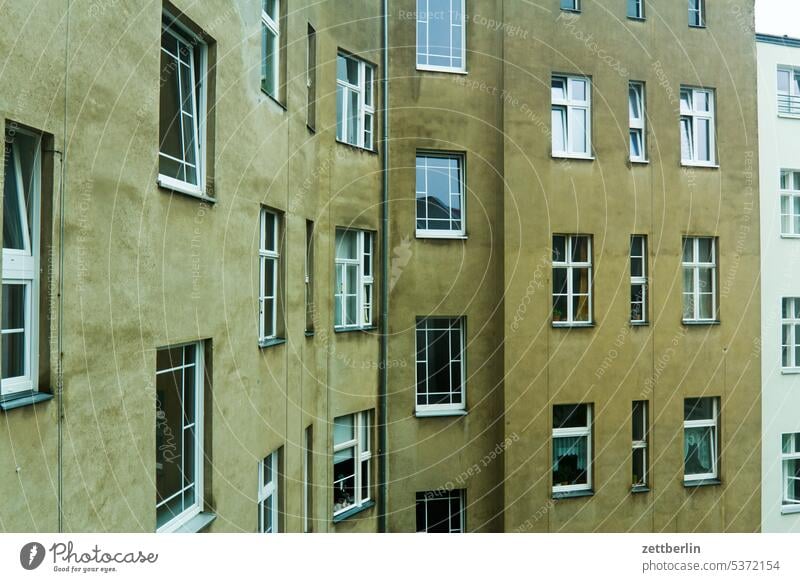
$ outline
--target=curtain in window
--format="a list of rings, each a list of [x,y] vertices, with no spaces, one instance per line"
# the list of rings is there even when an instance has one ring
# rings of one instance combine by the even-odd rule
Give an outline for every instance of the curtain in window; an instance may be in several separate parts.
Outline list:
[[[588,455],[588,437],[584,436],[577,437],[558,437],[553,439],[553,482],[555,486],[581,484],[586,483],[586,462]]]
[[[715,428],[711,427],[685,428],[685,474],[689,475],[713,473],[713,445]]]

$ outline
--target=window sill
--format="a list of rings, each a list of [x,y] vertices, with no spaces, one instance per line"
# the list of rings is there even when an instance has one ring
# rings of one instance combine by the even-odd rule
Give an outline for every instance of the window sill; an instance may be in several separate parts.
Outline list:
[[[363,153],[374,155],[378,155],[377,149],[370,149],[354,144],[348,142],[342,141],[338,139],[335,140],[337,144],[350,148]]]
[[[686,161],[682,160],[680,165],[683,167],[697,168],[710,169],[719,169],[721,165],[717,164],[709,163],[694,162]]]
[[[800,234],[788,234],[782,233],[779,238],[786,239],[800,239]]]
[[[647,327],[650,325],[649,321],[631,321],[630,323],[631,327]]]
[[[691,29],[705,29],[707,28],[706,25],[696,25],[690,24],[687,26]]]
[[[287,107],[279,100],[274,96],[270,94],[267,90],[266,91],[262,85],[260,89],[260,91],[274,103],[281,108],[284,112],[287,111]]]
[[[800,119],[800,114],[782,113],[778,113],[778,117],[781,118],[789,119],[793,119],[797,120]]]
[[[646,159],[629,159],[629,163],[633,165],[649,165],[650,161]]]
[[[354,516],[371,508],[375,505],[374,501],[370,500],[370,501],[365,502],[359,506],[354,507],[337,515],[333,516],[332,522],[336,524],[346,520]]]
[[[208,527],[216,518],[215,514],[207,512],[202,512],[197,515],[175,530],[171,533],[199,533]]]
[[[334,327],[334,332],[338,334],[342,334],[360,332],[374,331],[378,329],[374,324],[369,326],[357,327],[346,328],[338,327],[340,328]]]
[[[441,67],[429,66],[416,64],[416,71],[439,73],[452,74],[463,75],[467,75],[468,73],[466,69],[455,68]]]
[[[637,494],[648,493],[650,492],[650,488],[648,486],[644,485],[640,485],[636,486],[631,487],[631,494]]]
[[[790,506],[783,505],[781,509],[781,514],[783,515],[800,514],[800,505],[788,505]]]
[[[457,233],[443,232],[442,234],[423,231],[417,231],[415,235],[416,239],[425,239],[448,240],[467,240],[468,236],[463,233]]]
[[[217,202],[215,198],[209,196],[203,193],[199,187],[188,184],[177,183],[167,179],[166,179],[160,175],[157,179],[157,183],[159,187],[170,192],[180,194],[208,202],[214,204]]]
[[[263,339],[259,340],[258,344],[259,348],[267,348],[284,344],[286,343],[286,338],[274,337],[276,338]]]
[[[692,488],[709,486],[713,486],[722,485],[721,480],[717,479],[699,479],[695,480],[684,480],[683,483],[684,488]]]
[[[315,331],[313,330],[305,330],[304,334],[306,338],[311,338],[315,336]]]
[[[646,21],[646,17],[628,16],[627,15],[627,19],[633,21],[640,22],[644,22]]]
[[[800,374],[800,368],[782,368],[781,370],[781,374],[784,375],[796,375]]]
[[[552,492],[552,498],[555,499],[582,498],[580,497],[592,497],[594,494],[593,490],[589,489],[585,490],[581,490],[561,492]]]
[[[0,398],[0,410],[7,412],[14,409],[33,405],[41,402],[45,402],[54,398],[53,394],[45,392],[31,391],[26,391],[13,394]]]
[[[417,409],[414,413],[414,417],[421,418],[446,417],[461,417],[467,415],[467,411],[463,409],[439,410],[421,410]]]
[[[580,14],[582,11],[579,9],[561,8],[560,10],[563,12],[571,13],[576,14]]]
[[[551,157],[554,159],[568,159],[572,160],[593,161],[595,160],[595,157],[591,155],[574,154],[564,153],[558,152],[560,153],[551,153]]]
[[[308,131],[312,134],[316,134],[316,128],[307,123],[306,126]]]
[[[586,328],[592,328],[596,325],[592,322],[582,323],[570,323],[552,322],[552,328],[557,329]]]
[[[682,320],[682,324],[686,326],[710,326],[721,325],[721,320]]]

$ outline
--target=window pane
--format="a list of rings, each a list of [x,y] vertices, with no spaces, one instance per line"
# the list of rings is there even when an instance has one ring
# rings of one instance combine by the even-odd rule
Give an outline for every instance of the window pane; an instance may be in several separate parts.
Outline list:
[[[566,99],[566,80],[563,78],[552,78],[551,83],[551,97],[553,101],[562,101]]]
[[[586,427],[588,424],[588,418],[587,405],[583,404],[574,404],[570,405],[553,405],[553,429],[564,428]]]
[[[354,431],[354,415],[348,415],[334,419],[334,446],[353,440],[355,438]]]
[[[347,92],[348,106],[348,113],[347,142],[355,145],[359,143],[360,125],[359,112],[360,114],[359,103],[360,96],[356,91],[348,90]]]
[[[5,157],[3,226],[3,248],[21,250],[25,248],[25,235],[22,219],[23,215],[20,206],[20,195],[19,188],[23,180],[17,173],[17,169],[14,160],[17,153],[14,146],[7,144]]]
[[[2,303],[2,379],[25,376],[27,372],[26,367],[26,335],[25,331],[26,309],[26,290],[24,285],[14,284],[3,284]]]
[[[632,451],[633,455],[632,464],[632,485],[637,486],[646,485],[645,472],[646,474],[646,455],[647,453],[645,448],[637,448]]]
[[[709,238],[698,238],[698,261],[705,263],[711,263],[714,261],[713,246],[713,239]]]
[[[341,85],[337,85],[337,131],[336,138],[340,141],[345,141],[344,133],[345,129],[345,109],[346,105],[345,96],[345,89]]]
[[[645,429],[646,415],[646,402],[642,401],[637,401],[633,403],[632,410],[632,441],[644,441],[646,437]]]
[[[785,70],[778,70],[778,91],[786,93],[790,92],[790,72]]]
[[[572,244],[572,254],[571,261],[583,263],[589,262],[589,238],[585,236],[576,236],[571,238]]]
[[[714,420],[714,399],[709,397],[704,397],[702,398],[687,398],[684,402],[684,419],[687,421],[710,420]]]
[[[554,235],[553,238],[553,262],[566,262],[566,237],[561,235]]]
[[[685,475],[709,474],[714,472],[714,443],[715,427],[701,427],[697,428],[685,428]]]
[[[629,85],[629,114],[632,119],[637,119],[641,118],[640,95],[639,91],[639,87],[635,85]]]
[[[357,231],[353,230],[349,230],[337,229],[336,234],[336,259],[342,259],[357,260]]]
[[[563,107],[553,107],[551,116],[552,122],[552,148],[553,152],[562,152],[566,151],[566,109]]]
[[[569,122],[570,126],[571,148],[573,152],[580,153],[588,153],[587,136],[586,130],[587,128],[587,111],[583,109],[571,109]]]
[[[588,437],[559,437],[553,439],[553,486],[583,485],[588,484],[587,464],[588,450]]]
[[[276,75],[278,59],[278,38],[276,34],[265,25],[262,25],[262,77],[264,90],[270,95],[275,97],[277,92],[277,80]]]
[[[697,119],[698,127],[698,137],[697,150],[698,160],[703,161],[711,161],[711,148],[710,121],[706,119]]]
[[[681,150],[682,160],[689,161],[693,160],[693,153],[694,149],[693,145],[692,126],[692,120],[689,118],[681,118]]]
[[[576,101],[587,101],[587,82],[582,79],[573,79],[569,79],[570,89],[571,94],[569,99]]]
[[[630,154],[632,158],[642,158],[641,130],[635,129],[630,131]]]

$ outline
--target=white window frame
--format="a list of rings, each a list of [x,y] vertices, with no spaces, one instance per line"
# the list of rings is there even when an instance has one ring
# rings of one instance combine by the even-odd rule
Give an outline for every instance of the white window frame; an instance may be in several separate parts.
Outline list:
[[[686,86],[680,86],[680,122],[681,164],[685,166],[717,167],[715,108],[715,90]],[[700,160],[697,147],[701,133],[700,126],[700,120],[708,121],[708,131],[707,142],[709,146],[710,160]],[[685,157],[683,145],[684,137],[684,126],[688,127],[689,131],[686,137],[691,138],[687,143],[689,150],[689,157]],[[704,95],[708,95],[708,111],[703,111],[698,104]],[[686,108],[683,97],[684,93],[688,95],[691,106]]]
[[[315,327],[314,323],[315,315],[314,290],[314,230],[315,226],[312,221],[306,220],[306,250],[304,264],[304,289],[305,311],[306,319],[305,332],[308,334],[313,333]]]
[[[783,297],[781,307],[781,366],[784,371],[800,371],[800,358],[797,353],[800,351],[800,298],[792,297]]]
[[[800,171],[794,170],[783,169],[780,171],[779,188],[780,201],[781,235],[784,238],[800,238]]]
[[[335,440],[335,430],[333,451],[334,455],[338,452],[352,448],[353,452],[355,476],[354,481],[354,500],[352,504],[334,510],[332,516],[336,517],[353,509],[361,507],[372,500],[371,476],[372,472],[372,434],[371,409],[337,418],[353,417],[353,438],[338,444]],[[363,482],[367,482],[367,497],[363,496],[362,489]],[[333,489],[335,493],[338,481],[334,472],[333,477]],[[366,476],[362,469],[362,462],[367,462]],[[366,442],[364,442],[362,431],[366,434]]]
[[[567,285],[567,312],[565,320],[556,321],[554,315],[556,297],[562,294],[556,294],[553,288],[552,296],[551,313],[552,325],[556,327],[562,327],[591,325],[593,321],[593,254],[592,237],[588,235],[574,234],[576,235],[556,234],[565,238],[565,247],[566,251],[565,260],[558,261],[553,257],[553,272],[557,269],[566,269]],[[588,269],[588,320],[575,320],[573,301],[576,294],[573,285],[573,269]],[[572,261],[572,250],[574,242],[578,238],[587,238],[587,255],[588,261]]]
[[[258,465],[258,533],[279,533],[280,529],[279,518],[279,497],[280,493],[279,470],[279,449],[266,456]],[[272,517],[271,522],[271,526],[268,530],[263,518],[265,508],[268,509]],[[269,480],[265,485],[265,477],[269,476]]]
[[[415,409],[418,414],[433,413],[441,413],[461,411],[466,410],[466,343],[465,336],[466,326],[464,317],[442,317],[430,316],[423,318],[418,318],[415,330],[415,345],[417,376],[415,387]],[[430,346],[429,333],[445,331],[444,328],[429,328],[429,323],[435,320],[448,320],[452,324],[445,330],[449,331],[448,341],[450,389],[448,393],[451,402],[446,404],[419,404],[419,399],[423,394],[429,401],[431,393],[427,388],[430,377],[428,350]],[[452,354],[452,330],[458,330],[459,352],[458,359],[453,359]],[[453,371],[454,366],[460,370],[460,382],[459,386],[454,386]],[[420,347],[418,337],[420,333],[425,333],[425,345]],[[420,366],[425,366],[425,374],[423,378],[419,378]],[[426,387],[425,393],[419,393],[419,386],[422,381]],[[424,349],[424,359],[420,359],[423,347]],[[460,401],[454,400],[457,395]],[[453,321],[458,323],[452,326]]]
[[[590,77],[577,75],[568,75],[556,74],[551,77],[551,124],[552,138],[551,142],[552,156],[585,159],[593,159],[592,136],[592,81]],[[571,119],[573,111],[585,111],[585,150],[576,149],[571,130]],[[566,148],[565,150],[556,150],[555,145],[556,129],[554,121],[554,114],[556,110],[563,111],[563,119],[561,135]],[[574,97],[572,86],[573,82],[584,82],[586,99],[582,100]],[[565,98],[553,96],[552,85],[558,82],[563,83]]]
[[[428,504],[432,502],[448,502],[449,513],[448,522],[448,533],[466,533],[466,505],[465,500],[466,492],[463,488],[456,490],[416,492],[416,506],[422,505],[425,518],[425,523],[422,529],[417,530],[418,533],[428,533]],[[457,502],[458,510],[456,516],[452,512],[452,501]]]
[[[280,273],[280,238],[281,216],[277,213],[266,208],[261,208],[260,217],[259,258],[259,342],[264,343],[277,338],[279,292],[281,283],[279,279]],[[270,241],[267,241],[267,221],[271,216],[274,221],[274,234],[272,243],[273,249],[268,248]],[[265,307],[267,299],[272,299],[271,320],[271,329],[268,329],[265,320]],[[265,276],[267,268],[272,270],[272,280],[274,288],[270,290],[265,288]]]
[[[345,330],[362,329],[372,327],[373,323],[374,289],[374,233],[370,231],[344,228],[336,228],[337,235],[340,231],[345,236],[349,233],[355,233],[357,240],[356,245],[357,259],[335,257],[334,282],[334,302],[341,302],[341,323],[336,323],[334,315],[334,326],[336,330]],[[356,293],[356,314],[355,323],[346,325],[348,318],[346,297],[352,295],[347,288],[347,269],[356,266],[358,270]],[[336,275],[341,266],[341,278]],[[335,244],[335,255],[339,244]]]
[[[274,34],[275,52],[275,56],[272,73],[274,77],[274,94],[268,91],[265,76],[261,81],[262,90],[273,99],[277,100],[281,84],[280,74],[281,50],[280,20],[281,6],[281,0],[274,0],[275,4],[275,14],[271,15],[266,10],[266,0],[261,0],[262,46],[264,42],[263,39],[268,31]],[[266,59],[266,54],[262,54],[262,67]]]
[[[717,237],[697,236],[687,236],[683,238],[682,252],[682,275],[685,285],[686,269],[692,270],[693,283],[691,292],[682,291],[682,321],[691,323],[702,322],[713,322],[718,321],[717,277]],[[700,290],[700,279],[699,275],[701,270],[710,270],[712,286],[711,292],[712,302],[712,313],[710,317],[700,317],[701,295],[708,293]],[[699,246],[701,240],[711,240],[711,262],[704,262],[699,260]],[[691,317],[685,317],[685,304],[687,295],[691,296],[693,303],[693,312]],[[692,253],[691,260],[687,261],[684,254],[686,241],[691,241]]]
[[[309,533],[313,531],[312,513],[313,511],[313,490],[312,486],[313,474],[313,425],[310,425],[305,428],[304,435],[303,466],[303,512],[304,532]]]
[[[800,477],[794,476],[790,476],[789,465],[793,462],[800,464],[800,432],[795,433],[786,433],[782,435],[781,442],[782,489],[782,509],[786,511],[796,512],[800,507],[800,498],[792,498],[790,494],[790,482],[796,480],[800,481]]]
[[[337,88],[344,92],[344,97],[340,102],[337,91],[337,141],[346,144],[371,151],[375,150],[375,132],[376,128],[375,105],[375,73],[376,69],[374,65],[352,55],[340,51],[337,56]],[[349,127],[349,114],[350,101],[347,97],[349,93],[355,93],[359,95],[358,114],[357,142],[353,143],[348,141]],[[356,62],[358,66],[358,85],[353,84],[344,79],[340,79],[338,75],[338,59],[344,59]],[[371,129],[367,131],[367,119],[369,119]],[[370,77],[370,81],[366,81],[368,72]]]
[[[416,23],[416,69],[424,71],[455,73],[466,73],[466,25],[465,0],[450,0],[450,53],[449,57],[452,66],[432,65],[427,63],[430,61],[430,20],[428,16],[429,0],[417,0]],[[453,22],[454,5],[458,5],[461,17],[459,23]],[[453,41],[456,35],[460,36],[460,55],[456,54]],[[420,31],[423,27],[425,31],[426,46],[422,47],[420,43]],[[460,58],[461,66],[453,65],[452,63]],[[445,55],[432,55],[438,57]]]
[[[689,421],[684,417],[684,452],[683,456],[684,470],[684,483],[690,483],[698,481],[718,479],[719,469],[719,399],[716,397],[698,397],[702,399],[710,398],[713,405],[712,418],[708,419],[696,420]],[[711,441],[712,450],[711,455],[712,471],[708,473],[686,474],[685,469],[686,457],[685,452],[686,430],[693,428],[713,428],[713,437]]]
[[[695,28],[705,28],[706,24],[705,4],[705,0],[689,0],[688,5],[688,16],[689,26]],[[692,21],[692,15],[696,13],[698,23],[694,24]]]
[[[645,18],[644,0],[634,0],[636,9],[636,14],[631,14],[626,10],[628,18],[640,20],[644,20]]]
[[[648,277],[648,250],[647,246],[648,240],[646,235],[632,235],[631,239],[630,254],[631,284],[631,323],[642,324],[647,323],[648,319],[648,294],[649,290]],[[641,316],[638,320],[633,318],[633,305],[641,303]],[[635,274],[633,270],[633,259],[641,259],[641,273]],[[635,254],[633,249],[635,239],[641,239],[641,254]],[[641,289],[641,301],[634,301],[633,298],[635,288]]]
[[[552,485],[552,494],[572,493],[582,491],[591,491],[593,486],[593,450],[592,443],[593,421],[593,407],[589,404],[583,403],[579,403],[565,406],[583,406],[586,410],[586,425],[581,427],[559,428],[552,427],[552,445],[554,451],[556,439],[565,438],[585,437],[587,442],[586,453],[586,483],[573,485]],[[552,480],[553,469],[552,465],[554,455],[551,451],[551,460],[550,474]]]
[[[632,416],[632,426],[637,422],[636,413],[636,408],[638,404],[642,415],[640,420],[642,424],[639,428],[643,438],[639,440],[632,439],[632,455],[636,455],[638,451],[642,451],[643,457],[643,475],[641,475],[638,483],[632,481],[633,488],[641,488],[648,487],[649,483],[649,469],[648,465],[649,459],[648,440],[649,436],[648,423],[649,404],[647,400],[633,401]],[[632,472],[634,466],[632,457]]]
[[[164,13],[162,31],[173,36],[178,42],[188,46],[190,56],[188,65],[192,76],[192,101],[194,112],[192,119],[192,131],[194,138],[194,152],[196,163],[197,183],[180,180],[158,172],[157,184],[163,188],[213,201],[206,193],[206,148],[208,47],[199,37],[191,32],[170,14]],[[179,160],[160,151],[159,142],[159,158],[164,157],[169,158],[179,163],[189,164],[183,160]],[[159,51],[167,53],[172,59],[176,57],[165,50],[162,43]],[[199,66],[201,75],[196,75],[195,69]],[[198,88],[195,82],[196,76],[200,79]],[[181,113],[181,128],[183,123],[183,113]],[[176,67],[180,75],[180,66]],[[181,137],[185,132],[181,131]]]
[[[647,162],[647,156],[646,115],[645,84],[640,81],[630,81],[628,101],[629,109],[629,127],[630,139],[629,147],[630,151],[629,154],[631,162]],[[634,95],[639,112],[637,117],[631,104],[631,92]],[[638,139],[640,153],[638,156],[634,154],[633,139]]]
[[[455,160],[458,165],[458,174],[459,192],[449,192],[449,200],[458,199],[461,213],[459,228],[452,228],[454,221],[451,216],[450,223],[451,229],[441,229],[419,228],[419,221],[424,219],[428,227],[431,219],[427,217],[422,218],[415,213],[416,236],[420,238],[466,238],[466,199],[465,192],[466,188],[465,169],[465,155],[457,153],[425,151],[417,151],[415,165],[417,173],[419,173],[421,161],[424,161],[424,167],[425,183],[421,191],[420,184],[416,184],[416,195],[415,200],[419,199],[420,195],[428,196],[429,170],[428,160],[435,159]],[[447,183],[453,183],[451,178]]]
[[[21,376],[0,380],[0,398],[29,391],[33,392],[38,390],[39,331],[39,279],[41,220],[41,173],[42,135],[16,127],[14,132],[33,140],[34,150],[31,154],[33,163],[31,176],[24,176],[19,151],[20,140],[13,140],[11,159],[6,161],[14,164],[20,218],[23,229],[23,249],[2,249],[2,285],[23,285],[24,317],[24,356],[25,373]],[[25,186],[31,187],[27,197],[32,206],[29,210],[25,200]],[[20,331],[16,329],[1,330],[3,336]],[[6,174],[3,179],[10,180],[10,176]],[[29,214],[32,224],[28,224]]]
[[[201,341],[193,343],[159,348],[159,350],[194,347],[195,351],[195,364],[183,364],[163,370],[156,370],[156,376],[191,367],[195,368],[194,394],[195,414],[194,421],[187,424],[185,412],[181,410],[182,426],[183,431],[194,428],[194,456],[193,465],[195,473],[192,486],[196,489],[194,503],[174,518],[157,529],[157,533],[170,533],[179,529],[193,518],[202,512],[204,503],[204,424],[205,366],[204,345]],[[160,505],[164,505],[178,494],[182,494],[189,486],[156,504],[156,512]],[[180,440],[183,451],[183,433]],[[182,391],[187,387],[182,386]]]
[[[580,0],[560,0],[560,6],[561,10],[577,12],[581,12],[581,4]],[[570,6],[566,6],[565,4],[570,4]]]
[[[800,117],[800,68],[789,66],[778,66],[777,71],[777,107],[779,116],[788,117]],[[781,89],[781,75],[788,75],[788,85],[787,90]]]

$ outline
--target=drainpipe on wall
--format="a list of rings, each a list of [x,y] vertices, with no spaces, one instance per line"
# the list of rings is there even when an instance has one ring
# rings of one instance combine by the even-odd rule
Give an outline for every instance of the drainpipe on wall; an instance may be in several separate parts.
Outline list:
[[[382,194],[381,217],[382,225],[381,248],[381,275],[380,356],[378,398],[378,446],[379,450],[378,461],[378,531],[384,534],[387,530],[387,435],[388,413],[387,409],[388,379],[388,349],[389,279],[389,208],[388,204],[389,172],[389,93],[388,88],[389,0],[383,0],[382,11],[382,92],[383,98],[381,147],[382,155]]]
[[[69,46],[70,12],[71,0],[67,0],[66,7],[65,53],[63,120],[63,143],[61,160],[59,214],[59,261],[57,353],[57,376],[56,387],[57,409],[57,494],[58,516],[58,532],[62,534],[64,530],[63,517],[63,419],[64,415],[63,392],[63,309],[64,283],[64,240],[66,180],[67,152],[67,133]]]

